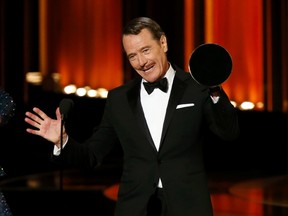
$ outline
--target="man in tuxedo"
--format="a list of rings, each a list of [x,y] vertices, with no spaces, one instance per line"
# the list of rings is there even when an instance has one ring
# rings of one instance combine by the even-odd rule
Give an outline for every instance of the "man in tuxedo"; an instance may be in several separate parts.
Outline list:
[[[131,65],[140,76],[114,89],[109,92],[101,122],[90,138],[81,144],[63,129],[63,150],[61,146],[61,141],[59,137],[61,125],[61,115],[59,106],[56,110],[56,119],[49,118],[41,109],[34,107],[32,112],[27,111],[25,121],[35,128],[27,128],[28,133],[38,135],[54,143],[54,154],[57,158],[60,152],[65,162],[72,164],[86,164],[90,167],[95,167],[100,165],[105,157],[114,145],[120,144],[123,151],[123,172],[121,178],[115,212],[115,216],[213,216],[213,211],[203,161],[202,149],[203,139],[209,129],[223,140],[232,140],[237,138],[239,134],[238,119],[236,110],[231,103],[223,88],[218,86],[212,90],[194,80],[189,72],[185,72],[167,59],[168,45],[166,35],[158,24],[152,19],[145,17],[139,17],[130,21],[123,30],[122,42],[124,50]]]

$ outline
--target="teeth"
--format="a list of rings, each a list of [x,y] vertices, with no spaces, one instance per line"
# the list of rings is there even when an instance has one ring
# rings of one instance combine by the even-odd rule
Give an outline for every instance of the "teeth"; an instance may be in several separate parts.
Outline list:
[[[145,69],[144,72],[148,72],[151,71],[152,67],[151,68]]]

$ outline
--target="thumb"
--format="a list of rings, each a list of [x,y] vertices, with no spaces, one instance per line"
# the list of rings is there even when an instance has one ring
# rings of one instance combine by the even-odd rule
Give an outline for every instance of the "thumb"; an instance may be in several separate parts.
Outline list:
[[[60,108],[58,107],[57,106],[56,112],[56,116],[57,120],[60,120],[61,118]]]

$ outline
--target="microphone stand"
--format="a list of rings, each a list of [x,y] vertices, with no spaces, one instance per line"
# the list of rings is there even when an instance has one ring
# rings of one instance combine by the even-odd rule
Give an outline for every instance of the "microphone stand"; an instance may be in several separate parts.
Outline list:
[[[63,189],[63,162],[61,156],[62,158],[63,142],[63,133],[64,121],[65,123],[64,118],[64,114],[62,114],[61,117],[61,122],[60,137],[60,175],[59,177],[60,191],[64,190]]]
[[[63,189],[63,180],[64,162],[62,153],[63,149],[63,130],[65,121],[69,112],[73,106],[73,101],[70,99],[64,99],[60,102],[59,107],[61,115],[61,120],[60,137],[60,173],[60,191],[64,190]]]

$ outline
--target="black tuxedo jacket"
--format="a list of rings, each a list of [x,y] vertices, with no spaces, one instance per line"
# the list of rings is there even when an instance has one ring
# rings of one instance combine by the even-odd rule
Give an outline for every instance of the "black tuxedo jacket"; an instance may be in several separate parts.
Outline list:
[[[165,198],[168,204],[169,216],[213,216],[209,191],[203,163],[202,148],[203,138],[208,128],[222,139],[229,140],[237,138],[239,134],[238,122],[236,109],[232,105],[223,89],[218,103],[213,104],[208,89],[200,85],[189,74],[175,66],[176,72],[167,109],[159,152],[155,147],[148,129],[140,101],[140,91],[141,79],[137,78],[121,86],[109,91],[103,116],[100,126],[96,129],[91,137],[84,144],[80,144],[70,137],[62,153],[68,161],[80,163],[87,162],[92,167],[99,165],[114,145],[120,143],[123,150],[123,168],[118,195],[115,216],[146,216],[146,209],[148,201],[157,186],[157,182],[161,177]]]

